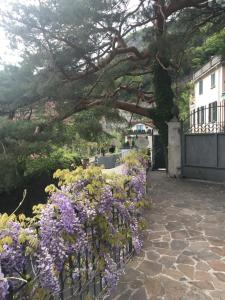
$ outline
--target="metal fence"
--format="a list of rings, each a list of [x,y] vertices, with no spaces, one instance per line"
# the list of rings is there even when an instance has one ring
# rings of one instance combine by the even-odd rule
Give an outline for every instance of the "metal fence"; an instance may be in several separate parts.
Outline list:
[[[79,253],[77,255],[76,263],[69,266],[71,270],[78,269],[78,277],[75,285],[69,287],[63,286],[63,282],[67,279],[62,274],[61,283],[62,289],[60,295],[54,297],[51,299],[60,300],[70,300],[103,299],[103,298],[107,292],[107,288],[106,284],[103,279],[102,273],[98,268],[98,264],[101,258],[101,254],[100,252],[101,246],[109,247],[108,241],[104,241],[104,245],[101,245],[102,241],[100,241],[98,235],[95,234],[93,227],[86,227],[86,231],[89,241],[93,244],[97,251],[96,253],[86,250],[86,255],[84,256]],[[119,248],[117,247],[111,247],[111,257],[116,264],[117,265],[117,269],[121,269],[131,257],[133,254],[133,248],[132,241],[131,237],[127,237],[127,243],[123,246]],[[114,224],[121,230],[122,229],[127,230],[128,225],[115,208],[112,208],[113,212],[113,220]],[[90,275],[90,269],[92,269],[91,276]]]
[[[98,235],[94,227],[86,226],[85,230],[89,243],[92,247],[87,246],[84,252],[76,252],[63,267],[71,270],[70,274],[67,272],[61,272],[60,277],[60,291],[55,294],[49,295],[45,298],[41,297],[40,299],[57,300],[79,300],[104,299],[108,291],[108,286],[104,280],[101,268],[99,268],[99,263],[102,257],[102,252],[104,248],[110,249],[109,254],[110,257],[114,262],[116,266],[116,270],[121,270],[131,257],[132,257],[134,250],[132,239],[127,232],[126,243],[119,247],[118,246],[113,246],[106,240]],[[28,300],[30,299],[26,292],[26,284],[22,284],[15,290],[10,289],[6,299],[9,300],[15,299],[22,300]],[[129,226],[116,208],[112,208],[112,214],[114,226],[121,230],[127,231]],[[32,270],[32,265],[29,264],[26,268]],[[76,270],[76,278],[74,278],[73,271]],[[35,284],[36,279],[29,284]],[[68,284],[69,281],[73,284]],[[137,213],[135,217],[138,217]]]
[[[222,105],[217,105],[217,101],[209,104],[209,106],[202,106],[192,111],[188,118],[184,121],[183,125],[183,129],[184,133],[193,134],[221,133],[225,133],[225,103],[224,101]]]

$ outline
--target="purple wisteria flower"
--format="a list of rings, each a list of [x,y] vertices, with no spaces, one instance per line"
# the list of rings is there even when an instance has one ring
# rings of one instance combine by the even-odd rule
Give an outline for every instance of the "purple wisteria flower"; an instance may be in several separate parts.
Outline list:
[[[4,276],[4,275],[0,270],[0,299],[2,300],[6,300],[7,294],[8,296],[8,291],[9,285],[7,280]]]

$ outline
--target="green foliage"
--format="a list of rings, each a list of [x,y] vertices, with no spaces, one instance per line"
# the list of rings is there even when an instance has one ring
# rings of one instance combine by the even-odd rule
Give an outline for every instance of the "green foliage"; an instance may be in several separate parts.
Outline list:
[[[81,164],[81,159],[77,154],[72,151],[72,149],[64,148],[62,147],[58,148],[54,146],[51,153],[47,156],[48,155],[38,155],[31,157],[29,157],[26,161],[24,176],[29,176],[40,175],[43,173],[47,173],[52,174],[56,169],[61,168],[69,168],[73,167],[78,166]]]
[[[179,107],[179,116],[181,120],[186,120],[190,112],[190,103],[191,95],[193,91],[194,86],[190,83],[191,84],[188,84],[184,87],[182,89],[179,94],[179,101],[177,101],[178,109]]]
[[[196,69],[200,67],[205,63],[207,63],[212,56],[216,55],[220,55],[224,57],[225,59],[225,29],[221,30],[221,31],[214,33],[206,38],[206,39],[202,44],[195,48],[191,48],[191,49],[193,53],[193,61],[192,59],[194,69]]]
[[[101,126],[100,120],[102,116],[101,115],[98,111],[92,110],[88,110],[90,111],[85,111],[78,114],[74,116],[75,126],[75,127],[81,138],[90,142],[94,142],[98,144],[99,144],[104,140],[110,139],[110,135],[103,131],[102,124]]]
[[[9,191],[25,184],[27,179],[33,176],[40,175],[43,173],[52,173],[59,167],[69,167],[72,163],[76,165],[80,164],[78,155],[74,149],[72,149],[72,142],[67,126],[54,126],[52,130],[43,132],[37,136],[34,134],[37,124],[34,122],[20,120],[16,121],[1,119],[0,122],[0,174],[1,178],[0,187],[0,192]],[[63,147],[64,143],[67,143],[68,147]]]

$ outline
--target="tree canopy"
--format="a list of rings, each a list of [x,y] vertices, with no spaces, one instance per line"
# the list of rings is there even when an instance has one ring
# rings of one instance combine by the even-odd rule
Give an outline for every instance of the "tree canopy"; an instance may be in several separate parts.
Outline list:
[[[120,109],[141,115],[153,120],[160,132],[166,152],[167,146],[167,123],[177,111],[176,106],[180,96],[179,82],[182,77],[187,75],[210,55],[217,54],[224,37],[224,8],[219,1],[193,0],[139,0],[134,4],[128,0],[40,0],[25,3],[21,1],[0,12],[1,16],[1,23],[8,35],[12,47],[22,49],[23,62],[18,66],[6,66],[0,74],[0,114],[12,120],[21,119],[35,124],[34,137],[46,129],[54,127],[55,122],[64,120],[79,112],[97,107],[103,113]],[[94,120],[87,115],[90,122]],[[92,125],[93,130],[98,128]]]

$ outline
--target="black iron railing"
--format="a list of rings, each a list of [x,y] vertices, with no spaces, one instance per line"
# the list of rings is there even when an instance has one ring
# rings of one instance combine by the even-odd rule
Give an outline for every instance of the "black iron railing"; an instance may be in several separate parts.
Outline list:
[[[214,103],[211,103],[207,106],[202,106],[198,108],[193,110],[189,116],[183,123],[183,129],[184,133],[195,134],[204,134],[221,133],[225,133],[225,103],[224,101],[222,105],[217,105],[217,102],[212,102]]]
[[[133,135],[147,135],[145,134],[150,135],[152,134],[152,130],[150,129],[146,130],[128,130],[128,134]]]
[[[68,279],[61,273],[61,287],[62,289],[60,295],[53,295],[51,300],[74,300],[97,299],[103,299],[103,297],[106,293],[108,288],[106,284],[103,279],[101,271],[99,271],[98,264],[101,258],[101,254],[100,251],[101,247],[100,243],[105,243],[105,246],[108,248],[107,241],[100,241],[98,237],[95,233],[93,227],[86,227],[86,233],[90,241],[94,246],[97,251],[95,252],[86,250],[86,255],[78,253],[77,256],[76,263],[72,262],[68,267],[72,270],[77,269],[77,278],[76,283],[71,286],[62,285]],[[117,265],[117,269],[121,269],[133,255],[133,250],[132,239],[129,237],[127,237],[127,243],[120,247],[111,247],[111,254],[110,256]],[[113,207],[113,222],[119,229],[124,228],[124,230],[127,230],[128,225],[122,217],[120,213]],[[91,275],[90,274],[90,265],[92,270]]]

